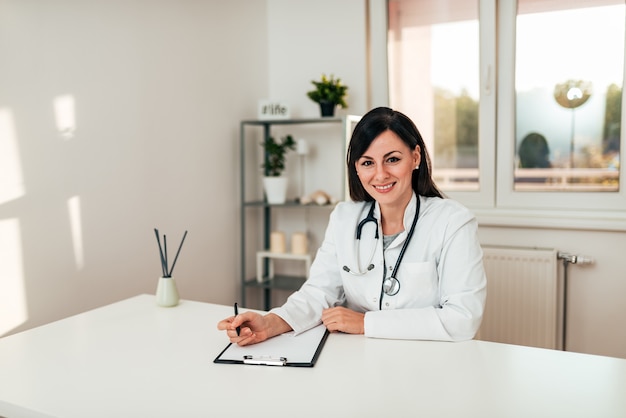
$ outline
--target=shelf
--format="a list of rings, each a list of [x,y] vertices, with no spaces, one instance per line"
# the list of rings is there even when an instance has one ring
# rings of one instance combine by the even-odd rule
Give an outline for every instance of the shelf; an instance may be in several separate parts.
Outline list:
[[[248,120],[241,121],[241,125],[257,125],[261,126],[266,125],[280,125],[301,124],[324,123],[336,123],[343,122],[343,119],[340,117],[325,117],[323,118],[312,118],[290,119],[286,119]]]
[[[257,251],[257,257],[266,258],[279,259],[294,260],[298,260],[311,262],[311,254],[298,254],[290,253],[284,252],[286,253],[280,253],[268,251]]]
[[[300,210],[300,218],[304,218],[304,223],[308,222],[310,208],[319,208],[323,211],[335,209],[336,203],[319,205],[314,202],[304,205],[294,198],[282,204],[270,204],[259,196],[262,184],[258,167],[251,168],[252,162],[259,163],[258,158],[267,159],[257,135],[261,134],[264,140],[270,137],[274,127],[279,127],[276,133],[288,130],[293,126],[295,131],[317,133],[314,137],[321,141],[320,145],[329,145],[324,150],[332,150],[332,155],[326,155],[317,160],[317,168],[323,170],[325,165],[334,164],[335,147],[342,147],[342,152],[337,154],[337,181],[342,190],[337,190],[339,202],[348,196],[344,170],[346,145],[354,125],[361,117],[348,115],[341,117],[327,117],[284,119],[261,119],[240,121],[240,174],[241,186],[240,190],[241,242],[241,304],[246,305],[246,291],[254,288],[262,291],[265,311],[272,307],[271,298],[272,290],[278,289],[294,291],[299,289],[306,280],[314,255],[301,255],[270,253],[266,251],[270,246],[270,237],[273,222],[280,223],[284,211]],[[257,244],[256,270],[254,274],[248,266],[252,249],[249,240]],[[287,264],[300,262],[303,274],[299,275],[300,270],[286,271]],[[289,220],[298,218],[299,214],[289,214]],[[309,125],[305,130],[295,125]],[[325,131],[337,132],[336,136]],[[274,263],[278,271],[274,273]],[[330,144],[323,142],[333,140]]]
[[[303,204],[302,204],[293,200],[285,202],[284,204],[270,204],[265,201],[248,201],[243,203],[244,206],[251,207],[296,207],[309,208],[313,207],[322,208],[334,208],[336,204],[329,204],[319,205],[315,203]]]
[[[273,261],[276,259],[289,260],[302,261],[305,263],[304,270],[304,277],[309,274],[312,258],[310,254],[276,253],[268,251],[259,251],[257,254],[257,274],[263,271],[263,262],[267,260],[267,277],[257,277],[257,282],[262,282],[265,280],[271,280],[279,276],[274,274],[274,268]]]
[[[255,278],[245,281],[244,284],[245,287],[249,287],[267,289],[272,289],[289,290],[294,291],[299,289],[303,285],[306,280],[306,277],[292,276],[288,276],[278,275],[271,279],[266,278],[260,282]]]

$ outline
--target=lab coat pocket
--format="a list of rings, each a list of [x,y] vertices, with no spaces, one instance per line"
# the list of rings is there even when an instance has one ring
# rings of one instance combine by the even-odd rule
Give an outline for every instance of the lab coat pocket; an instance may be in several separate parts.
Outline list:
[[[354,275],[344,271],[341,272],[342,280],[346,299],[349,301],[351,306],[357,306],[363,309],[374,309],[373,306],[378,306],[378,297],[380,293],[380,288],[382,280],[382,268],[378,267],[362,275]]]
[[[435,261],[427,261],[425,262],[403,262],[399,270],[397,277],[401,284],[401,289],[398,294],[403,300],[399,301],[402,306],[409,307],[415,307],[432,306],[438,303],[438,277],[436,265]]]

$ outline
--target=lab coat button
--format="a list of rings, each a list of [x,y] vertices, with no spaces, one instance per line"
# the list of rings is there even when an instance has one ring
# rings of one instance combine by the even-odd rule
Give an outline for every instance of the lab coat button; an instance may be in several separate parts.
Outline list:
[[[388,307],[389,307],[389,303],[386,303],[385,306]]]
[[[377,298],[375,297],[371,300],[375,303],[377,302]]]

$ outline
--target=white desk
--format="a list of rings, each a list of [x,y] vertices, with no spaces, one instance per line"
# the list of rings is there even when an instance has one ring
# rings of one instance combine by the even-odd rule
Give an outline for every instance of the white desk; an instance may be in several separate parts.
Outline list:
[[[232,307],[185,301],[175,308],[157,308],[154,296],[142,295],[24,332],[0,339],[0,417],[182,417],[417,417],[626,417],[626,360],[477,341],[458,343],[380,340],[346,334],[330,334],[315,368],[274,367],[213,364],[213,360],[227,344],[226,335],[216,330],[216,321],[232,314]]]

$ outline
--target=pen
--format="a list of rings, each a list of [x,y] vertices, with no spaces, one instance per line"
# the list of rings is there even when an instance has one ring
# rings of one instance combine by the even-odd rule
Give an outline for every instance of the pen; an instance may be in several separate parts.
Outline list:
[[[234,313],[236,317],[238,314],[238,305],[235,301],[234,306]],[[240,334],[240,327],[236,327],[236,332],[238,337]]]

